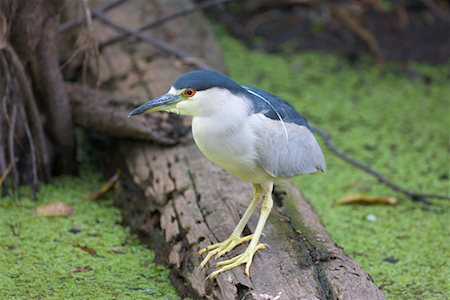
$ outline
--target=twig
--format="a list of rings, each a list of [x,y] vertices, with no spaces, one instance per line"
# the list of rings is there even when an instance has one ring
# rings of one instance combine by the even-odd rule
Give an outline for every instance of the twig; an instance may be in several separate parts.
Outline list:
[[[168,44],[153,37],[149,37],[149,36],[142,33],[137,30],[129,29],[117,24],[101,13],[102,12],[93,11],[92,14],[100,21],[106,25],[119,32],[130,35],[161,50],[164,52],[174,56],[181,60],[185,63],[193,66],[199,69],[211,69],[209,66],[199,61],[199,59],[193,57],[187,53],[176,48]]]
[[[74,20],[70,20],[62,24],[59,28],[60,33],[63,33],[76,27],[82,25],[88,15],[84,13],[84,15],[79,17],[79,18]],[[93,11],[101,12],[105,12],[118,6],[129,0],[114,0],[112,1],[107,1],[103,3],[97,8]]]
[[[100,199],[106,195],[109,191],[113,190],[113,189],[120,178],[121,174],[120,170],[117,170],[115,174],[105,183],[103,184],[99,190],[93,193],[88,197],[90,201],[95,201]]]
[[[131,36],[136,37],[136,33],[159,26],[175,18],[189,14],[193,12],[229,2],[237,1],[239,0],[211,0],[192,5],[179,11],[162,17],[156,20],[150,22],[132,31],[121,31],[122,34],[103,42],[99,46],[100,50],[106,47],[121,41]],[[92,12],[91,15],[98,18],[98,13],[102,13],[122,3],[115,3],[121,1],[115,1],[112,3],[104,4]],[[71,21],[64,23],[60,28],[60,33],[69,30],[65,27],[72,24],[66,24],[72,22],[72,23],[79,22],[75,25],[80,25],[85,18],[81,18],[76,21]],[[66,61],[72,56],[72,52],[61,55],[60,61]],[[189,55],[187,53],[183,53],[187,58],[182,58],[173,53],[172,54],[190,64],[194,64],[188,59]],[[153,44],[152,45],[159,48],[163,42],[156,40],[152,37],[153,43],[159,43],[160,46]],[[207,65],[193,65],[202,69],[209,68]],[[163,51],[171,52],[163,49]],[[177,50],[174,47],[173,50]],[[167,47],[168,45],[163,46]]]
[[[377,178],[379,181],[393,190],[404,194],[410,198],[414,201],[429,203],[425,199],[443,199],[450,200],[450,196],[446,195],[438,194],[429,194],[414,192],[406,189],[402,187],[385,177],[383,174],[367,165],[351,157],[346,153],[334,145],[332,135],[326,131],[311,125],[312,130],[316,133],[323,138],[325,144],[329,150],[339,157],[345,161],[369,174]]]
[[[89,7],[88,0],[83,0],[82,2],[85,13],[85,18],[88,30],[91,31],[93,30],[92,21],[92,16],[91,11]]]
[[[13,168],[13,162],[10,162],[10,163],[4,171],[0,176],[0,187],[1,187],[8,176]]]
[[[150,22],[136,29],[137,32],[141,32],[161,25],[175,18],[183,16],[189,14],[193,12],[229,2],[235,1],[237,0],[211,0],[205,1],[200,3],[194,4],[186,8],[173,13],[162,17],[156,20]],[[128,33],[124,33],[108,40],[100,44],[100,50],[110,45],[121,41],[125,39],[131,35]]]
[[[86,40],[92,44],[91,49],[90,49],[93,53],[92,57],[94,62],[93,65],[93,72],[95,79],[96,86],[98,86],[100,81],[99,78],[99,73],[98,71],[100,68],[99,54],[100,50],[98,40],[95,34],[92,19],[92,15],[91,11],[89,7],[88,0],[83,0],[83,5],[85,10],[86,18],[86,22],[88,33]],[[84,82],[86,82],[87,74],[87,69],[88,63],[84,63],[83,68],[82,77]],[[90,53],[87,50],[86,53]],[[86,58],[87,60],[87,55]]]

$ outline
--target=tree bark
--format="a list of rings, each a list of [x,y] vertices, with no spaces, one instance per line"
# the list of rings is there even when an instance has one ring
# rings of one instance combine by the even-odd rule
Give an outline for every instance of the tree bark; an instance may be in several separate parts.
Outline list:
[[[269,248],[257,253],[251,268],[251,278],[246,277],[241,266],[218,276],[216,280],[206,280],[206,276],[212,271],[214,261],[208,264],[206,272],[195,270],[202,259],[195,253],[200,249],[228,237],[251,200],[251,186],[238,180],[203,157],[189,138],[174,146],[167,146],[167,139],[153,136],[152,143],[120,138],[111,138],[100,156],[107,159],[105,166],[111,170],[121,169],[123,176],[117,188],[115,203],[123,210],[124,222],[140,233],[142,238],[156,251],[158,261],[171,267],[173,280],[182,296],[213,299],[384,299],[383,295],[366,273],[341,250],[330,238],[311,207],[292,184],[277,186],[274,194],[275,204],[265,228],[261,242],[268,244]],[[93,119],[111,118],[110,112],[100,109],[89,108],[88,103],[101,105],[109,95],[101,92],[103,100],[95,101],[86,97],[89,93],[82,96],[87,100],[74,103],[75,111],[96,111],[96,114],[74,114],[75,122],[91,127]],[[254,214],[245,230],[246,235],[254,231],[258,216]],[[169,122],[161,137],[170,136],[170,130],[179,130],[179,125],[171,127]],[[241,245],[231,252],[228,258],[243,251],[246,245]],[[127,108],[124,107],[117,112],[125,118]],[[70,98],[80,97],[78,92]],[[72,92],[77,89],[68,88]]]

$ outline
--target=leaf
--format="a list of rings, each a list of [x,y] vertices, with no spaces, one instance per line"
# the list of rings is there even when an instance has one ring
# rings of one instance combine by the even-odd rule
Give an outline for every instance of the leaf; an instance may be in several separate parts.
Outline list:
[[[125,250],[119,247],[114,247],[110,249],[111,254],[112,253],[119,254],[125,254],[126,252]]]
[[[86,252],[90,254],[90,255],[95,257],[96,255],[97,257],[97,252],[93,248],[86,246],[84,246],[77,244],[73,246],[80,249],[81,249],[81,250]]]
[[[366,194],[360,193],[356,193],[354,194],[350,194],[343,197],[336,201],[336,204],[355,204],[374,205],[378,204],[387,205],[394,205],[398,203],[398,199],[394,197],[385,197],[371,196]]]
[[[66,217],[74,214],[75,213],[75,209],[69,205],[63,202],[59,201],[57,202],[49,203],[41,206],[37,208],[34,210],[34,214],[39,217],[48,217],[59,216]]]
[[[108,192],[112,190],[119,179],[120,177],[120,171],[118,170],[106,183],[101,186],[100,190],[94,193],[89,196],[89,200],[95,201],[105,196]]]
[[[68,231],[74,234],[76,234],[80,233],[83,229],[80,227],[75,226],[73,227]]]
[[[72,273],[83,272],[91,270],[91,267],[88,265],[82,265],[82,266],[75,268],[71,270]]]
[[[383,262],[387,262],[392,264],[396,264],[399,260],[398,258],[390,256],[391,257],[385,257],[383,260]]]

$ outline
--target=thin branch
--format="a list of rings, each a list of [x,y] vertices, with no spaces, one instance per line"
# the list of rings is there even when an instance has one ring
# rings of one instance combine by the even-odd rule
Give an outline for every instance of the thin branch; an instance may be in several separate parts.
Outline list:
[[[95,79],[96,86],[98,86],[100,81],[99,78],[100,61],[99,60],[100,54],[99,56],[100,50],[98,40],[94,30],[91,11],[89,7],[88,0],[83,0],[83,5],[85,10],[86,16],[86,21],[88,34],[86,40],[92,44],[91,49],[93,60],[93,72]],[[86,82],[87,74],[87,69],[88,63],[83,63],[83,81]],[[87,59],[89,55],[84,58]],[[89,53],[87,50],[85,53]]]
[[[346,153],[334,145],[332,135],[326,131],[311,125],[312,130],[316,133],[323,138],[325,144],[329,150],[339,157],[345,161],[369,174],[375,177],[383,184],[387,186],[393,190],[404,194],[410,198],[414,201],[419,201],[427,203],[426,199],[443,199],[450,200],[450,196],[446,195],[438,194],[430,194],[414,192],[406,189],[395,183],[384,176],[383,174],[367,165],[351,157]]]
[[[87,15],[85,13],[84,15],[79,17],[79,18],[74,20],[70,20],[60,25],[59,29],[60,33],[63,33],[74,28],[79,26],[83,24],[86,19]],[[112,1],[106,1],[99,6],[94,12],[105,12],[114,8],[129,0],[114,0]]]
[[[5,169],[0,176],[0,188],[1,188],[3,184],[9,175],[12,169],[13,169],[13,164],[14,166],[13,162],[10,162],[10,163]]]
[[[83,0],[82,3],[83,3],[83,7],[85,12],[85,18],[88,30],[91,31],[93,30],[93,24],[91,11],[88,2],[88,0]]]
[[[194,12],[200,10],[206,9],[220,4],[224,4],[228,2],[233,2],[239,0],[210,0],[195,4],[171,14],[169,14],[158,19],[150,22],[132,31],[138,33],[159,26],[175,18],[183,16]],[[101,50],[108,46],[116,43],[122,41],[128,37],[132,36],[136,37],[136,35],[129,31],[121,31],[121,34],[103,42],[99,45],[98,49]],[[97,17],[97,13],[102,13],[122,3],[115,3],[104,4],[89,14],[92,16]],[[60,58],[60,61],[66,64],[70,57],[75,57],[73,52],[63,54]],[[70,21],[63,24],[60,28],[60,32],[66,31],[66,24],[70,22],[76,22],[74,21]],[[83,18],[79,19],[77,25],[81,25]],[[161,41],[157,41],[152,37],[153,42],[161,44]],[[203,69],[208,66],[204,65],[196,67]],[[160,48],[156,45],[152,44],[154,46]],[[189,60],[188,64],[192,64]],[[170,51],[163,50],[163,51],[170,52]],[[186,61],[183,57],[181,59]],[[188,56],[188,54],[184,54]]]
[[[156,20],[150,22],[136,29],[137,32],[142,32],[142,31],[157,27],[175,18],[187,15],[196,11],[206,9],[210,7],[216,6],[220,4],[224,4],[228,2],[232,2],[237,0],[210,0],[208,1],[204,1],[200,3],[194,4],[186,8],[173,13],[162,17]],[[108,40],[100,44],[100,49],[121,41],[125,39],[131,35],[128,33],[124,33]]]
[[[123,34],[127,34],[136,38],[161,50],[166,53],[170,54],[183,61],[183,62],[199,69],[211,69],[209,66],[203,63],[198,59],[185,52],[178,49],[158,39],[149,36],[142,33],[137,30],[129,29],[117,24],[100,12],[94,11],[91,13],[100,21],[106,25],[119,32]]]

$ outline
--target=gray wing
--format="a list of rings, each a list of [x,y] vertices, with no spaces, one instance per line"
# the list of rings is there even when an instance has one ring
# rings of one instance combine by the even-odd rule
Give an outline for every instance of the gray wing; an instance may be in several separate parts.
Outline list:
[[[262,114],[258,114],[254,116],[254,126],[258,142],[257,152],[259,164],[271,175],[275,177],[289,177],[301,174],[312,173],[319,170],[325,172],[326,168],[325,159],[319,145],[311,131],[305,126],[293,123],[283,123],[279,120],[275,120],[268,118]]]

